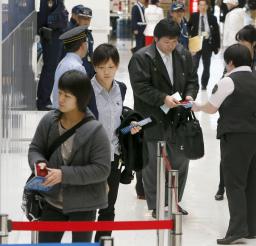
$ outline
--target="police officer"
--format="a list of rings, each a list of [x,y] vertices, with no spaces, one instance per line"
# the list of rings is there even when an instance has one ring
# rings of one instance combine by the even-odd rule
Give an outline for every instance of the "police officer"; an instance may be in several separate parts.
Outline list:
[[[83,8],[83,5],[77,5],[73,7],[71,12],[72,14],[70,20],[68,24],[68,28],[67,28],[68,30],[73,28],[77,26],[77,21],[79,10],[82,6]]]
[[[226,245],[231,244],[244,237],[251,238],[256,238],[256,147],[255,143],[256,135],[256,89],[255,76],[251,70],[252,57],[248,48],[240,44],[235,44],[227,48],[224,54],[224,58],[228,74],[214,87],[212,94],[208,102],[202,105],[194,101],[192,111],[201,111],[212,114],[219,111],[220,117],[218,121],[217,136],[220,140],[221,156],[221,164],[224,177],[229,208],[230,216],[229,226],[225,237],[221,239],[217,239],[218,244]]]
[[[64,46],[65,49],[67,53],[65,57],[59,63],[55,73],[54,84],[53,88],[52,95],[53,108],[58,108],[58,82],[60,77],[66,72],[70,70],[77,70],[86,73],[86,71],[83,65],[82,57],[83,58],[86,56],[87,52],[87,27],[85,26],[80,26],[72,29],[66,32],[60,36],[60,40],[63,40]]]
[[[65,8],[63,0],[40,0],[40,10],[38,14],[38,27],[39,33],[41,37],[41,41],[43,52],[43,65],[38,85],[37,94],[37,106],[38,110],[49,110],[51,103],[50,97],[53,86],[54,80],[54,74],[57,66],[61,58],[62,47],[62,43],[59,39],[59,37],[63,32],[67,26],[68,18],[68,13]]]
[[[147,2],[144,0],[138,0],[134,5],[132,8],[131,13],[132,31],[135,36],[136,44],[136,45],[132,50],[133,53],[145,46],[145,40],[144,31],[146,27],[146,23],[144,13],[144,4]]]
[[[173,20],[179,25],[181,29],[181,33],[179,39],[179,43],[183,45],[184,48],[188,49],[188,34],[187,21],[185,17],[184,18],[185,12],[185,7],[183,3],[175,2],[173,2],[170,7],[168,18]]]
[[[87,34],[88,47],[88,51],[86,57],[83,58],[83,66],[84,66],[86,71],[89,78],[91,78],[95,75],[95,71],[93,65],[92,66],[92,61],[93,49],[94,41],[92,33],[93,32],[89,29],[88,29]],[[81,6],[78,10],[77,20],[77,24],[80,26],[87,26],[87,28],[89,28],[91,22],[92,16],[92,11],[91,9],[87,7]]]
[[[89,78],[91,78],[95,75],[95,71],[92,62],[93,49],[94,41],[92,33],[92,31],[88,29],[90,25],[92,17],[92,9],[88,8],[83,5],[77,5],[73,7],[72,11],[73,13],[69,23],[67,31],[75,27],[80,26],[86,26],[87,28],[87,32],[88,50],[87,55],[82,59],[83,61],[83,67],[84,65],[86,71]],[[63,51],[62,58],[66,55],[66,53],[64,49]]]

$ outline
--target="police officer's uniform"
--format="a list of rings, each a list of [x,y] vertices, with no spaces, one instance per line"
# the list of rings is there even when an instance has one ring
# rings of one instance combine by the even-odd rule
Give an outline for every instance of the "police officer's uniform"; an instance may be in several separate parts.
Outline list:
[[[93,66],[92,63],[93,48],[94,42],[92,31],[88,29],[87,32],[88,51],[86,57],[83,58],[83,65],[86,71],[88,76],[90,79],[95,75],[95,71]],[[92,11],[91,9],[86,7],[83,5],[77,5],[73,7],[72,12],[78,16],[82,16],[92,18]],[[71,20],[70,21],[67,30],[67,31],[73,28],[78,26],[78,23],[73,19]],[[66,53],[64,49],[63,51],[62,58],[66,55]]]
[[[137,31],[138,31],[138,34],[135,34],[136,45],[132,50],[132,52],[135,52],[141,48],[145,46],[145,40],[144,31],[146,27],[146,23],[144,13],[144,7],[138,0],[132,8],[131,15],[132,32]]]
[[[209,101],[214,107],[219,108],[220,117],[218,121],[217,136],[220,140],[221,154],[221,164],[223,171],[230,212],[230,221],[226,237],[237,236],[243,237],[249,235],[256,236],[256,147],[255,143],[256,135],[256,78],[251,71],[250,67],[246,66],[241,66],[234,69],[214,87],[212,96],[210,97]]]
[[[94,41],[92,33],[92,31],[88,29],[87,34],[88,50],[87,54],[85,58],[83,58],[83,66],[84,66],[88,76],[91,78],[95,75],[95,71],[93,66],[92,63],[93,49]],[[84,8],[80,8],[78,12],[78,16],[82,16],[85,17],[92,18],[92,11],[91,9],[87,7],[82,7]]]
[[[82,59],[79,55],[74,52],[68,52],[64,58],[59,63],[55,73],[54,84],[52,94],[52,107],[54,108],[58,108],[58,83],[61,76],[66,72],[72,70],[77,70],[86,73],[86,71],[83,65],[82,66],[83,62]],[[87,39],[87,27],[83,26],[79,26],[72,29],[66,32],[60,36],[60,39],[63,40],[64,46],[69,45],[67,46],[72,46],[72,43],[76,42],[80,40],[84,40],[85,43]]]
[[[40,110],[47,110],[50,108],[47,108],[51,103],[50,97],[53,86],[54,80],[54,74],[57,66],[61,58],[62,47],[62,43],[59,37],[63,32],[64,28],[56,28],[58,29],[49,28],[49,17],[56,9],[64,13],[65,9],[64,5],[63,0],[50,1],[42,0],[40,2],[40,10],[38,14],[38,29],[41,36],[41,41],[43,52],[43,62],[44,62],[41,73],[38,85],[37,94],[37,108]],[[52,21],[62,22],[54,24],[58,25],[65,27],[67,23],[63,15],[59,15],[64,19],[53,20]]]
[[[75,19],[71,17],[69,22],[68,25],[67,30],[65,31],[67,31],[77,26],[77,23]],[[73,14],[77,16],[79,13],[80,8],[84,7],[84,6],[80,4],[81,5],[77,5],[73,7],[71,11],[72,13]]]
[[[178,23],[181,29],[181,31],[180,35],[179,40],[178,40],[180,44],[182,44],[184,48],[188,49],[189,36],[188,33],[187,21],[184,16],[180,23]],[[177,2],[173,2],[170,7],[170,15],[167,16],[169,17],[167,18],[172,19],[171,13],[175,11],[185,11],[185,5],[182,3]]]

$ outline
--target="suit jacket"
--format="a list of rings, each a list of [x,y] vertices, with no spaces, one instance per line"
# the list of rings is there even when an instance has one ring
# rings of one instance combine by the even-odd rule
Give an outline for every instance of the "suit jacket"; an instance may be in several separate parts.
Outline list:
[[[150,128],[144,130],[146,140],[163,140],[165,137],[165,129],[170,126],[175,116],[178,112],[178,108],[169,110],[168,114],[165,114],[160,108],[164,103],[165,97],[178,91],[184,100],[186,96],[192,96],[195,100],[198,90],[198,77],[195,71],[194,72],[191,54],[181,45],[179,43],[173,53],[173,72],[174,84],[172,85],[162,58],[156,48],[155,44],[150,45],[141,49],[133,55],[128,66],[131,84],[133,89],[134,97],[134,109],[140,113],[145,117],[152,116],[156,119],[157,124]]]
[[[131,15],[131,19],[132,31],[138,30],[139,34],[143,34],[144,31],[146,27],[146,25],[140,25],[137,23],[142,23],[143,21],[141,17],[140,11],[138,6],[136,5],[135,4],[132,8]],[[144,8],[141,8],[143,13],[144,16]]]
[[[216,55],[218,52],[219,47],[220,49],[220,37],[219,26],[217,22],[217,18],[215,16],[208,12],[207,14],[210,31],[209,42],[212,48],[212,50]],[[190,18],[188,24],[188,32],[191,37],[197,36],[199,33],[199,18],[200,14],[197,12],[198,13],[193,13]]]

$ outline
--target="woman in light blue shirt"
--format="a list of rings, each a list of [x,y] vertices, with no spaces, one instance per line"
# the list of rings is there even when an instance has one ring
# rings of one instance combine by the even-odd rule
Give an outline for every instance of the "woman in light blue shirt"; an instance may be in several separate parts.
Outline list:
[[[110,44],[100,44],[95,50],[93,56],[93,63],[96,74],[91,81],[94,94],[89,105],[89,107],[96,117],[102,124],[106,131],[110,141],[111,149],[111,172],[108,178],[109,193],[108,194],[108,207],[104,209],[99,209],[98,221],[113,221],[115,216],[115,205],[117,197],[121,173],[120,150],[119,141],[116,129],[120,127],[123,107],[123,101],[125,96],[126,88],[124,83],[116,81],[114,78],[118,68],[120,58],[116,47]],[[98,242],[101,236],[110,236],[112,232],[111,231],[105,232],[97,232],[95,236],[95,241]],[[140,131],[141,127],[133,127],[130,134],[135,134]]]

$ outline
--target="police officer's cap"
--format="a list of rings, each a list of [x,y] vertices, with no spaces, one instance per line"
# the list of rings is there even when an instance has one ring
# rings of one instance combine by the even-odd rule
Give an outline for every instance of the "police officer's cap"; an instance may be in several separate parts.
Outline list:
[[[79,11],[78,16],[85,17],[93,18],[92,17],[92,10],[91,9],[87,7],[82,7],[84,8],[80,8]]]
[[[77,5],[72,8],[72,14],[74,14],[78,15],[80,10],[85,7],[83,6],[85,5],[79,4],[81,5]]]
[[[62,34],[59,38],[59,39],[63,40],[64,45],[73,43],[74,42],[81,40],[86,40],[88,30],[86,26],[78,26]]]
[[[170,7],[171,12],[172,11],[185,10],[185,7],[183,3],[177,2],[173,2]]]

